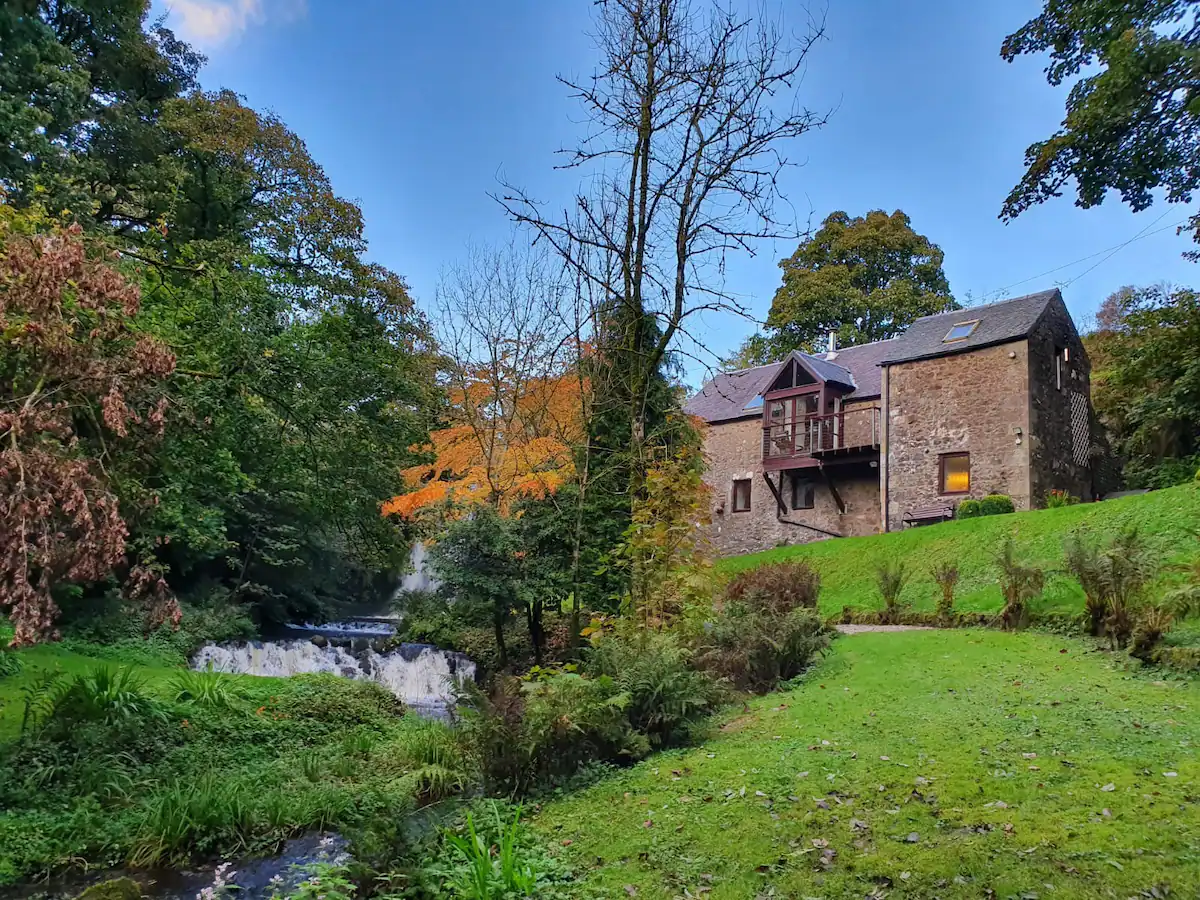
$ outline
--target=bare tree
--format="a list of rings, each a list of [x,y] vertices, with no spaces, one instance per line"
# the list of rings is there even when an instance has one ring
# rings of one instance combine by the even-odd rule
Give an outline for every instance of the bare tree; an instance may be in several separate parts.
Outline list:
[[[825,123],[826,116],[797,106],[795,92],[810,50],[823,35],[823,23],[810,19],[804,37],[788,38],[780,23],[689,0],[599,0],[595,36],[602,62],[588,81],[563,80],[581,101],[592,127],[588,136],[568,156],[567,166],[585,174],[573,208],[553,216],[520,189],[507,184],[498,199],[516,221],[531,226],[604,301],[605,313],[598,351],[622,359],[623,400],[628,406],[632,459],[642,459],[648,393],[654,374],[688,329],[689,319],[707,310],[746,311],[721,285],[720,272],[728,251],[754,252],[757,240],[794,234],[773,212],[780,195],[777,176],[788,163],[781,145]]]
[[[500,507],[508,498],[514,471],[523,469],[527,460],[511,458],[527,445],[529,436],[567,430],[569,424],[554,422],[553,393],[546,387],[564,374],[564,364],[569,362],[569,347],[561,309],[564,286],[558,261],[514,242],[503,248],[470,247],[466,260],[451,267],[442,277],[435,296],[435,324],[441,349],[446,358],[444,370],[455,411],[454,420],[467,427],[488,488],[488,502]]]

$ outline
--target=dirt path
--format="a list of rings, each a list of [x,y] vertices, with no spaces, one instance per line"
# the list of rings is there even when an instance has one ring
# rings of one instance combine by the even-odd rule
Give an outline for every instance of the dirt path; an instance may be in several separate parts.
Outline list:
[[[894,625],[848,624],[838,624],[836,627],[839,632],[850,635],[862,633],[877,632],[895,632],[921,630],[933,630],[928,626]]]

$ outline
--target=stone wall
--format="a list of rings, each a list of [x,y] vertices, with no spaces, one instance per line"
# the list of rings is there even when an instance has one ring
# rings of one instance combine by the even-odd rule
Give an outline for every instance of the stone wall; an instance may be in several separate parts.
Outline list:
[[[841,424],[843,435],[842,445],[846,447],[867,446],[880,443],[880,430],[883,422],[871,411],[879,409],[881,402],[877,399],[846,401],[842,407],[843,414]]]
[[[786,519],[803,525],[779,522],[777,504],[762,475],[762,419],[756,417],[709,425],[705,435],[705,447],[710,466],[705,478],[714,490],[710,536],[715,550],[721,556],[760,551],[784,544],[804,543],[829,538],[828,532],[839,535],[858,535],[876,533],[879,525],[879,495],[878,470],[862,466],[831,469],[834,482],[846,507],[845,514],[839,512],[828,486],[814,468],[812,472],[815,486],[814,508],[810,510],[788,510]],[[751,509],[747,512],[732,512],[732,481],[743,478],[751,480]],[[785,503],[790,502],[790,490],[785,473],[782,490]],[[772,479],[779,483],[779,473],[771,473]]]
[[[896,364],[887,368],[885,408],[887,435],[887,529],[900,530],[905,511],[944,502],[958,502],[964,495],[941,495],[939,454],[970,452],[970,497],[981,497],[993,491],[1010,495],[1018,509],[1030,508],[1029,433],[1029,367],[1027,342],[1022,340],[956,355]]]
[[[1062,489],[1085,500],[1093,499],[1091,462],[1088,456],[1091,447],[1090,362],[1064,303],[1050,303],[1029,336],[1030,430],[1031,491],[1034,506],[1043,506],[1047,492]],[[1058,350],[1067,349],[1066,359],[1056,364]],[[1081,428],[1077,434],[1072,428],[1076,423]]]

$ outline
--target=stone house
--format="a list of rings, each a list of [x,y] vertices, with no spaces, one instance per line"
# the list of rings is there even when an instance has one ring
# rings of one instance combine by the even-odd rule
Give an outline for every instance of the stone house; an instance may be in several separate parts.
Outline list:
[[[707,480],[714,490],[712,540],[719,553],[726,555],[833,537],[870,534],[948,518],[961,500],[998,492],[1010,496],[1018,510],[1040,505],[1051,490],[1061,490],[1087,500],[1095,499],[1089,359],[1058,289],[982,306],[921,318],[898,338],[817,354],[797,352],[774,364],[717,375],[687,402],[684,410],[706,421]]]

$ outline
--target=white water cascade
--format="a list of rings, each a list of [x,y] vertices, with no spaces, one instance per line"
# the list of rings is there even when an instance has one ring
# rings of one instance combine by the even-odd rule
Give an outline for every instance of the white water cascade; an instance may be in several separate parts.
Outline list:
[[[375,681],[389,690],[411,707],[437,714],[452,704],[454,684],[474,680],[476,664],[464,655],[426,645],[404,644],[383,654],[368,645],[359,650],[324,640],[319,645],[308,638],[203,646],[192,659],[192,668],[219,672],[281,677],[312,673],[329,673],[353,679]]]

